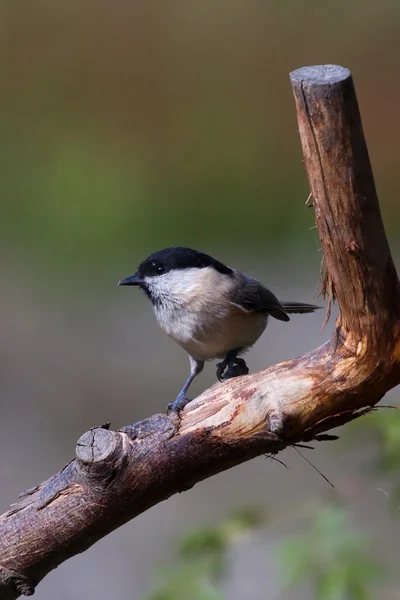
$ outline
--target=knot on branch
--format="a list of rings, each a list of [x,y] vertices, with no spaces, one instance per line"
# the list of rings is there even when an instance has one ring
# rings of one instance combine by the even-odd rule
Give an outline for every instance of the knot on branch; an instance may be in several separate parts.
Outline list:
[[[16,590],[20,594],[26,596],[30,596],[34,594],[35,590],[35,586],[28,578],[17,571],[17,570],[0,565],[0,584],[4,586],[10,586]]]
[[[150,436],[156,440],[167,440],[177,433],[180,423],[180,419],[174,412],[171,415],[157,414],[146,419],[119,429],[118,432],[125,433],[131,441],[137,440],[141,440]]]
[[[270,433],[276,435],[274,436],[279,436],[284,429],[285,421],[285,416],[283,412],[273,411],[268,417],[268,429]]]
[[[83,434],[79,439],[76,445],[76,454],[78,461],[78,465],[82,473],[86,476],[90,474],[91,477],[101,479],[111,469],[115,468],[124,455],[122,435],[101,427],[97,427],[91,429]]]

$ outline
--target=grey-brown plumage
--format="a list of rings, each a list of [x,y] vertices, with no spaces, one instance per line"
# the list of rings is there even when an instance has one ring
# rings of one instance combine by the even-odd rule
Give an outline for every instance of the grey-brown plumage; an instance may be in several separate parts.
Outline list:
[[[317,307],[315,305],[296,302],[280,302],[272,292],[262,285],[259,281],[255,279],[240,273],[241,277],[241,285],[236,288],[234,297],[234,301],[239,305],[248,310],[253,312],[266,313],[279,320],[286,322],[290,320],[287,313],[310,313],[315,311]]]
[[[136,274],[121,281],[118,285],[136,285],[143,289],[151,301],[159,325],[167,334],[186,350],[190,358],[191,372],[176,400],[170,407],[178,413],[188,401],[186,393],[193,379],[203,369],[205,361],[220,358],[224,359],[217,366],[217,376],[220,380],[248,373],[247,364],[238,355],[253,345],[265,330],[270,316],[281,321],[290,321],[288,313],[308,313],[320,308],[314,305],[295,302],[282,302],[257,280],[219,262],[206,254],[188,248],[174,247],[154,253],[141,263]]]

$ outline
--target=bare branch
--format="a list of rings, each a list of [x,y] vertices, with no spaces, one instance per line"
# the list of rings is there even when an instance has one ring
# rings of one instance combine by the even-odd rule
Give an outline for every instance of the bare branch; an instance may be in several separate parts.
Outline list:
[[[77,443],[76,458],[54,477],[28,492],[0,518],[0,599],[12,600],[21,594],[30,595],[43,577],[69,557],[83,551],[111,531],[171,495],[188,489],[201,480],[261,454],[275,454],[287,446],[303,441],[331,439],[324,432],[366,413],[393,387],[400,382],[400,347],[399,342],[400,294],[399,283],[384,231],[352,80],[349,70],[336,66],[320,66],[300,69],[291,74],[304,155],[325,262],[325,290],[339,301],[340,313],[335,333],[330,341],[302,357],[275,365],[261,372],[215,385],[187,406],[181,419],[159,415],[115,432],[97,427],[84,434]]]

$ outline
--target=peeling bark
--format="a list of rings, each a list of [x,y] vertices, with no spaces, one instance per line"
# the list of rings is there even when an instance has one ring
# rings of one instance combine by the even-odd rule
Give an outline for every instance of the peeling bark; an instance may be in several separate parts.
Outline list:
[[[274,453],[301,441],[333,439],[325,432],[370,411],[386,392],[400,382],[400,287],[384,230],[352,79],[348,69],[329,65],[299,69],[291,74],[303,151],[325,263],[324,291],[339,302],[340,313],[332,339],[304,356],[275,365],[261,372],[217,384],[186,406],[180,420],[175,416],[158,415],[114,432],[105,426],[92,429],[81,437],[76,446],[76,458],[49,480],[26,492],[0,519],[0,598],[6,600],[32,594],[42,578],[68,558],[84,550],[111,531],[171,495],[189,489],[197,482],[261,454]]]

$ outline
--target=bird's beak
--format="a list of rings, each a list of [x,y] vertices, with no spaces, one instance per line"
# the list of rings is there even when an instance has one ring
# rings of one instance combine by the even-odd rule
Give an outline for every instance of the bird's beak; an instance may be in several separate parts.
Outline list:
[[[138,286],[144,284],[144,280],[140,277],[139,273],[135,273],[135,274],[120,281],[118,283],[119,286],[124,285]]]

